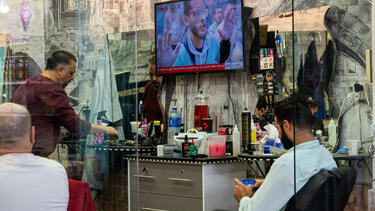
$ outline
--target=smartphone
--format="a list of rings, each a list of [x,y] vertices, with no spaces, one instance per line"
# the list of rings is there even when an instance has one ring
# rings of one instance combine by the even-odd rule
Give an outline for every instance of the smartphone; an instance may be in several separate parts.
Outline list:
[[[239,180],[246,186],[250,184],[253,186],[255,185],[256,181],[252,179],[246,179],[242,180]]]

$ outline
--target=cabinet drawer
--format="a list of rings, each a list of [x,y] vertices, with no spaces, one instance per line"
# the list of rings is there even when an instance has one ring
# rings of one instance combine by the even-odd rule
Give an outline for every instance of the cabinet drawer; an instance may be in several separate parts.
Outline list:
[[[130,210],[133,211],[137,210],[142,211],[203,211],[203,203],[202,199],[198,199],[188,198],[173,196],[169,196],[154,194],[145,193],[131,192]]]
[[[202,211],[203,209],[203,203],[202,199],[197,199],[180,197],[172,196],[165,196],[165,198],[164,198],[167,208],[168,211]]]
[[[166,205],[164,198],[164,196],[156,194],[132,192],[131,198],[130,209],[132,211],[136,211],[134,210],[141,211],[170,211]]]
[[[131,161],[129,166],[130,170],[130,190],[132,191],[136,191],[148,193],[156,193],[163,194],[164,190],[163,185],[163,174],[164,176],[163,169],[161,165],[162,164],[147,163],[139,162],[138,169],[137,168],[136,162]]]
[[[180,196],[195,198],[202,198],[202,167],[198,165],[171,164],[165,166],[164,172],[165,178],[165,195]]]

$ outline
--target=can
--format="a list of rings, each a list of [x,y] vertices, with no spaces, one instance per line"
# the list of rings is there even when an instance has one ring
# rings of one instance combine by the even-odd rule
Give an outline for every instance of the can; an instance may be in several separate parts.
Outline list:
[[[245,109],[241,114],[242,132],[242,147],[246,153],[248,150],[248,146],[251,141],[251,115],[250,111],[246,108]]]
[[[202,130],[207,132],[208,133],[212,133],[213,129],[212,131],[213,126],[212,128],[213,124],[213,119],[211,118],[203,118],[202,121]]]

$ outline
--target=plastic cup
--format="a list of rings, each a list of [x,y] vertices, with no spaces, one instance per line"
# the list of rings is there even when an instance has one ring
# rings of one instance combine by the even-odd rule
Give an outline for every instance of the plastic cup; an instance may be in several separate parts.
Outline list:
[[[164,156],[164,154],[163,145],[157,145],[157,156]]]
[[[209,136],[208,140],[209,142],[209,153],[210,157],[225,157],[226,147],[226,136]]]
[[[360,140],[347,140],[348,152],[349,155],[354,155],[352,156],[358,155],[358,152]]]

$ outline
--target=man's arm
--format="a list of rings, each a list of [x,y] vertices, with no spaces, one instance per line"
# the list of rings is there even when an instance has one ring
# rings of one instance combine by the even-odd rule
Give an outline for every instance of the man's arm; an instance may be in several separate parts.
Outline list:
[[[119,139],[119,135],[118,131],[115,128],[108,126],[101,125],[91,124],[91,127],[89,133],[92,133],[103,132],[109,135],[113,135],[117,138],[115,139]]]
[[[248,196],[243,196],[240,201],[239,211],[267,210],[280,210],[288,201],[294,194],[294,182],[293,171],[288,168],[285,164],[278,164],[275,162],[273,166],[272,166],[263,183],[260,187],[254,194],[251,198]]]

